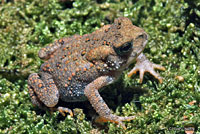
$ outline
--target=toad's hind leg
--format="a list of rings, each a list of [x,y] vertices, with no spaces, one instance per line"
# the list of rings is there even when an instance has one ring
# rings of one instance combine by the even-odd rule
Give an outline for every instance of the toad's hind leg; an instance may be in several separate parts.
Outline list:
[[[34,89],[30,86],[28,84],[28,91],[31,98],[31,100],[32,104],[38,106],[40,108],[45,110],[43,106],[42,105],[41,101],[39,100],[34,92]]]
[[[55,108],[54,106],[58,103],[59,97],[59,93],[57,88],[56,85],[55,85],[51,75],[46,73],[42,73],[42,78],[40,78],[40,76],[36,73],[34,73],[30,75],[28,79],[28,84],[29,94],[31,98],[32,103],[35,105],[36,105],[42,109],[46,110],[48,106],[48,109],[49,107],[51,111],[55,111],[55,110],[60,112],[64,117],[66,112],[70,114],[70,116],[73,116],[73,114],[71,110],[67,108],[63,107],[61,107]]]
[[[100,95],[98,91],[98,89],[99,89],[107,85],[113,81],[113,79],[111,77],[107,76],[102,76],[98,78],[91,83],[87,85],[84,91],[85,94],[92,105],[96,111],[100,116],[100,117],[96,119],[96,121],[101,122],[106,122],[108,121],[113,122],[120,125],[121,126],[125,129],[126,129],[125,125],[121,122],[124,121],[129,121],[135,119],[135,116],[125,117],[123,117],[117,116],[111,113],[111,111],[106,104],[103,99]]]
[[[42,78],[40,78],[40,76],[36,73],[34,73],[30,75],[28,79],[29,91],[30,97],[31,95],[32,103],[37,105],[37,106],[41,107],[40,102],[45,104],[45,106],[49,107],[53,107],[58,103],[59,95],[58,89],[57,89],[56,85],[55,85],[51,75],[46,73],[42,73]]]

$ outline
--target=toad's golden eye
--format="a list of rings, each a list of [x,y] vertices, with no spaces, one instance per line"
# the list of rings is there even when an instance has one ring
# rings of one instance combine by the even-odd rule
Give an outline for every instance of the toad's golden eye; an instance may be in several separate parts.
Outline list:
[[[133,41],[131,41],[126,43],[125,43],[121,46],[117,48],[114,47],[115,52],[119,55],[122,56],[126,54],[131,50],[132,50],[133,45]]]

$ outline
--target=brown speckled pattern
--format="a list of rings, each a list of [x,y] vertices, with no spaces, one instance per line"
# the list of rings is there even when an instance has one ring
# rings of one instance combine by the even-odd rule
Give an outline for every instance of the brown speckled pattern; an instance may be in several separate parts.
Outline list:
[[[28,87],[32,103],[40,107],[45,107],[53,109],[60,99],[66,102],[83,101],[88,99],[94,108],[100,116],[99,121],[111,121],[120,124],[124,129],[125,127],[122,121],[135,119],[135,116],[127,117],[121,117],[113,115],[99,94],[98,90],[103,87],[113,82],[121,75],[122,71],[132,63],[137,60],[137,67],[132,70],[129,74],[129,77],[136,72],[142,70],[144,72],[148,71],[161,81],[163,79],[154,70],[154,68],[161,69],[165,69],[161,66],[157,66],[148,61],[142,52],[147,42],[148,36],[143,29],[142,29],[131,24],[133,23],[127,18],[121,17],[114,20],[114,24],[110,25],[106,25],[98,30],[90,34],[86,34],[82,36],[78,35],[60,39],[49,45],[39,51],[39,57],[45,61],[41,66],[38,74],[36,73],[30,75],[28,79]],[[71,117],[73,115],[70,109],[62,107],[57,108],[64,116],[64,113],[70,113]],[[139,78],[143,79],[143,75]]]

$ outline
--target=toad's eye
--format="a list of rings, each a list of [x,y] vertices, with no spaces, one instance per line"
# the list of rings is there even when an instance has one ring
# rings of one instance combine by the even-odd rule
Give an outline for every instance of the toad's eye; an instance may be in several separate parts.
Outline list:
[[[131,50],[133,45],[133,41],[129,42],[128,42],[117,48],[114,47],[115,52],[119,55],[122,56],[126,54]]]

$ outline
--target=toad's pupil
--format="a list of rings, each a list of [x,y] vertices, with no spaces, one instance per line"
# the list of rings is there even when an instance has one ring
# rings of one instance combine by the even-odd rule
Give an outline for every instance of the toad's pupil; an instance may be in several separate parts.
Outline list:
[[[120,46],[120,51],[123,52],[128,52],[132,47],[132,42],[129,42],[125,44],[121,47]]]
[[[131,42],[128,42],[124,44],[120,47],[118,48],[114,48],[115,52],[119,55],[122,56],[126,54],[128,53],[126,52],[129,52],[132,48],[133,44],[132,40]]]

